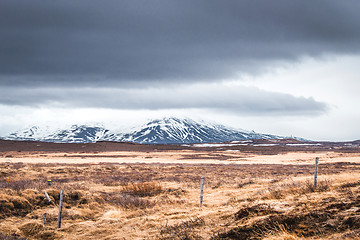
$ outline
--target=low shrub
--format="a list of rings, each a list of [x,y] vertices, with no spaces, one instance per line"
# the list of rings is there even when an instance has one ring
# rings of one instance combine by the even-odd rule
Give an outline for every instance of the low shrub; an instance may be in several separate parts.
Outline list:
[[[141,197],[132,196],[127,194],[115,193],[104,193],[102,196],[105,201],[112,205],[120,207],[129,209],[134,208],[141,208],[141,209],[153,207],[155,204],[154,202],[149,200],[140,198]]]
[[[329,191],[331,186],[331,181],[330,181],[326,179],[325,180],[319,181],[318,180],[317,185],[318,186],[314,187],[314,182],[310,181],[295,182],[279,184],[270,186],[268,189],[267,193],[262,197],[265,199],[280,199],[284,197],[289,194],[304,194],[316,192],[322,192]]]
[[[0,240],[27,240],[27,239],[18,235],[14,234],[10,234],[2,233],[0,231]]]
[[[30,212],[31,212],[33,208],[29,201],[26,199],[22,197],[16,196],[11,196],[3,194],[1,194],[0,197],[0,219],[3,218],[11,216],[24,216]]]
[[[54,203],[58,203],[60,198],[60,191],[56,189],[46,189],[46,191],[50,198],[54,201],[56,202]]]
[[[254,181],[250,179],[251,180],[244,180],[237,184],[237,186],[238,188],[242,188],[248,185],[254,184],[255,182]]]
[[[360,185],[360,181],[354,181],[356,182],[351,182],[345,183],[339,186],[339,189],[343,189],[348,188],[355,187]]]
[[[307,181],[305,182],[305,186],[301,187],[300,186],[301,193],[318,192],[324,192],[329,190],[331,185],[331,181],[325,179],[317,182],[317,186],[315,187],[313,182],[311,181]]]
[[[172,239],[183,240],[202,239],[196,231],[196,228],[202,226],[206,223],[205,222],[203,218],[190,218],[190,219],[184,222],[177,224],[169,226],[167,225],[161,228],[160,230],[160,234],[159,239],[163,240]]]
[[[0,188],[7,189],[11,189],[15,191],[19,192],[26,189],[34,189],[41,190],[47,187],[46,186],[44,179],[35,179],[31,180],[29,179],[15,180],[9,179],[6,181],[1,181],[0,184]]]
[[[262,204],[258,204],[251,207],[245,207],[241,209],[237,212],[235,214],[235,219],[238,220],[249,217],[250,216],[259,216],[272,214],[276,213],[280,213],[269,206],[271,205]]]
[[[41,224],[37,222],[28,222],[19,227],[19,228],[23,233],[26,236],[33,236],[44,230],[44,226]]]
[[[158,194],[162,192],[162,188],[160,184],[152,182],[144,182],[142,183],[132,183],[126,186],[123,186],[122,188],[122,192],[130,195],[143,197],[148,196],[153,196]]]

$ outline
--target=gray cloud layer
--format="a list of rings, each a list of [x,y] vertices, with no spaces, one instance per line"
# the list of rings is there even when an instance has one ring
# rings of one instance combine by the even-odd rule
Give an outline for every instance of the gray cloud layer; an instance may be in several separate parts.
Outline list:
[[[196,0],[173,1],[163,0],[103,0],[50,1],[46,0],[1,0],[0,8],[0,86],[112,86],[116,85],[124,87],[134,85],[147,86],[157,83],[208,81],[222,80],[243,73],[256,73],[275,61],[293,61],[302,56],[317,56],[328,53],[349,53],[360,52],[360,16],[358,12],[360,5],[359,0],[322,0],[316,1],[290,0],[246,0],[242,1]]]
[[[0,95],[0,103],[8,105],[44,106],[59,107],[92,107],[122,109],[150,109],[154,110],[165,109],[176,109],[197,108],[229,111],[240,114],[264,114],[287,115],[295,115],[320,114],[327,110],[327,105],[323,103],[316,101],[312,98],[296,97],[286,94],[263,91],[256,88],[246,87],[209,86],[202,84],[195,87],[174,88],[170,89],[165,88],[159,89],[137,89],[91,88],[64,88],[60,89],[56,88],[6,88]]]

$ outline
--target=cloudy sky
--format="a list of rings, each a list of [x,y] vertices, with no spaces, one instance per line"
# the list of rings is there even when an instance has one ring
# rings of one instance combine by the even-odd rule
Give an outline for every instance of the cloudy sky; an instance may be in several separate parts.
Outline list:
[[[181,116],[212,121],[239,128],[288,136],[293,135],[315,140],[351,140],[360,139],[359,79],[360,73],[360,2],[356,0],[322,0],[314,1],[292,0],[183,0],[179,1],[157,0],[75,0],[50,1],[46,0],[1,0],[0,5],[0,136],[36,124],[46,124],[100,122],[108,124],[123,126],[163,116]]]

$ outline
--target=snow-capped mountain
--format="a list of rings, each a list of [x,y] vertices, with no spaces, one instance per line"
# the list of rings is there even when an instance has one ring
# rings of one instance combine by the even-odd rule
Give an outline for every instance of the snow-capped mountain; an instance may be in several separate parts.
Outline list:
[[[13,133],[12,133],[4,139],[24,140],[28,140],[41,139],[45,134],[46,136],[46,128],[45,130],[40,128],[39,126],[34,126],[28,129],[17,131]]]
[[[116,141],[117,139],[115,135],[109,132],[109,130],[102,127],[82,125],[72,125],[69,129],[61,130],[52,130],[48,128],[42,128],[38,126],[31,127],[30,129],[22,130],[12,133],[4,139],[13,140],[38,141],[52,142],[56,142],[77,143],[81,143],[96,142],[105,139],[108,141]]]
[[[112,141],[131,142],[149,144],[185,144],[198,143],[221,142],[238,140],[259,139],[279,139],[284,138],[279,136],[258,133],[226,127],[222,125],[194,121],[190,119],[168,118],[153,120],[140,127],[135,127],[131,130],[127,132],[120,132],[112,131],[104,127],[84,125],[74,125],[67,129],[60,129],[55,131],[51,131],[47,128],[43,128],[35,126],[25,130],[15,132],[4,138],[11,140],[23,140],[55,142],[78,143],[82,143],[102,141]]]
[[[78,126],[79,125],[74,125],[69,129],[65,130],[61,130],[55,133],[48,136],[46,141],[55,142],[82,143],[95,142],[100,141],[106,139],[106,141],[111,141],[116,140],[116,136],[108,131],[110,130],[103,128],[105,127],[88,126],[84,125]]]
[[[243,130],[238,130],[220,125],[202,122],[197,122],[190,119],[168,118],[163,118],[163,119],[151,121],[139,129],[123,135],[121,141],[151,144],[173,144],[218,142],[222,142],[236,140],[241,140],[265,138],[265,139],[280,138],[280,137],[272,135],[260,134]]]

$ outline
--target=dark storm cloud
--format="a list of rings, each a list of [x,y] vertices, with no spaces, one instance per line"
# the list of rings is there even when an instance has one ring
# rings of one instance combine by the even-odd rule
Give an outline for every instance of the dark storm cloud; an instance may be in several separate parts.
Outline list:
[[[255,114],[296,115],[319,114],[325,112],[328,107],[326,104],[316,101],[312,98],[297,97],[287,94],[265,91],[256,88],[248,87],[211,86],[203,84],[179,88],[120,89],[112,88],[38,88],[7,88],[2,91],[0,95],[0,104],[9,105],[35,106],[40,107],[44,106],[57,107],[90,107],[120,109],[148,109],[152,110],[173,109],[186,109],[190,108],[201,109],[208,109],[228,111],[239,114]]]
[[[1,0],[0,5],[0,85],[5,86],[95,86],[100,85],[113,86],[117,84],[123,87],[137,84],[145,87],[157,83],[163,84],[169,83],[222,80],[243,73],[256,73],[278,61],[294,61],[303,56],[318,56],[329,53],[358,53],[360,48],[360,2],[356,0],[341,1],[337,0],[304,1],[300,0],[248,1],[230,0],[189,0],[179,1],[157,0],[103,0],[50,1],[46,0]]]

